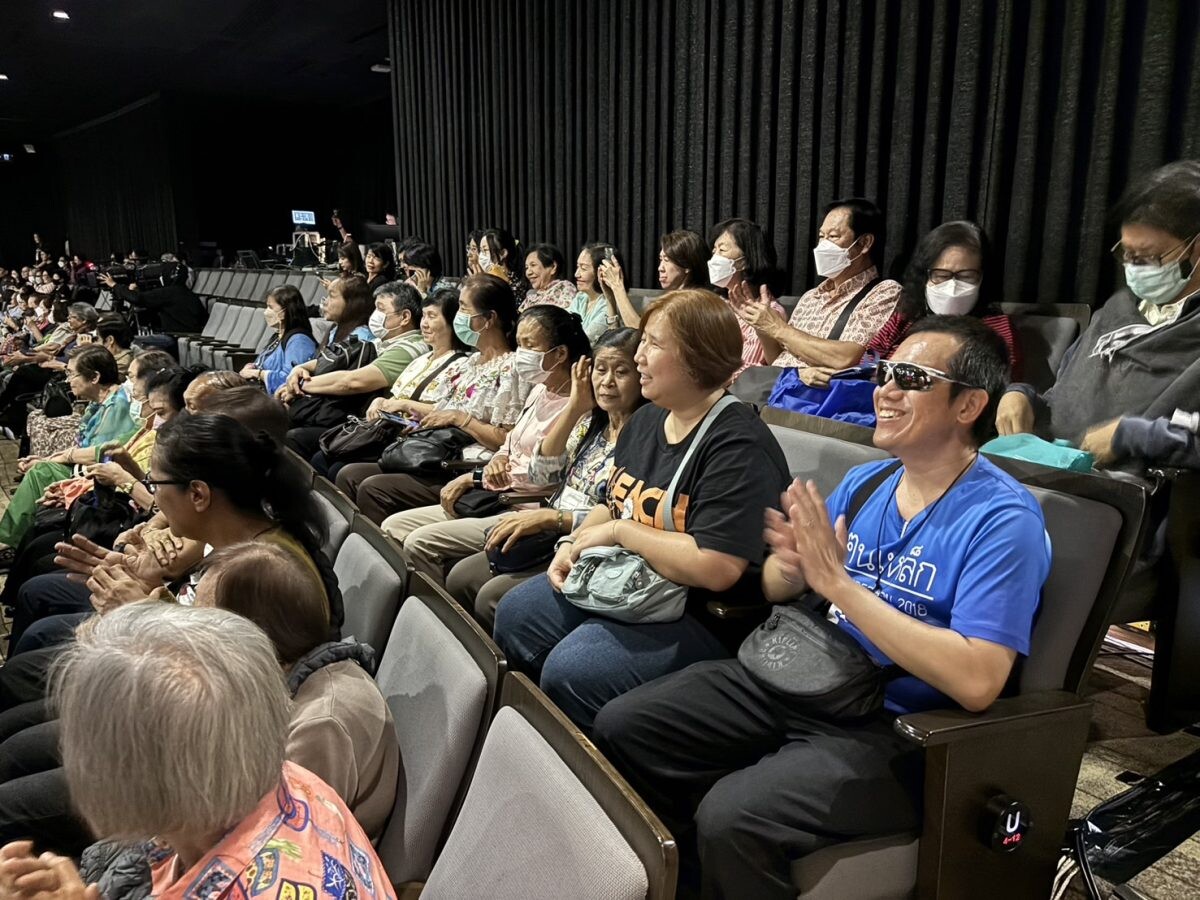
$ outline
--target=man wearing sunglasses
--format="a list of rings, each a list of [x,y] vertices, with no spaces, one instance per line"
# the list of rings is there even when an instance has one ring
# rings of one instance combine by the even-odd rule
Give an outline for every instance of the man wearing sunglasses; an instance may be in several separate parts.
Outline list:
[[[764,673],[814,650],[805,640],[775,644],[759,668],[752,657],[704,662],[630,691],[606,705],[595,722],[594,739],[681,841],[681,880],[693,869],[691,835],[695,835],[704,897],[794,898],[792,862],[825,846],[860,837],[918,829],[922,780],[920,752],[892,730],[896,714],[942,707],[984,710],[1000,694],[1018,654],[1028,654],[1033,619],[1051,560],[1039,504],[1021,485],[978,454],[1007,379],[1007,354],[1001,339],[979,320],[962,316],[923,318],[877,373],[875,443],[898,458],[855,467],[826,501],[812,484],[793,483],[782,499],[784,512],[766,511],[766,538],[773,551],[763,569],[764,594],[779,605],[811,593],[831,601],[835,624],[878,664],[901,667],[886,687],[884,709],[849,719],[768,686]]]
[[[1049,439],[1064,438],[1094,454],[1097,466],[1137,470],[1154,465],[1200,468],[1200,450],[1194,418],[1200,400],[1200,161],[1186,160],[1165,165],[1132,185],[1117,207],[1121,236],[1112,253],[1124,272],[1126,286],[1108,299],[1061,361],[1054,385],[1040,396],[1030,385],[1013,385],[1000,403],[996,424],[1001,435],[1032,432]]]

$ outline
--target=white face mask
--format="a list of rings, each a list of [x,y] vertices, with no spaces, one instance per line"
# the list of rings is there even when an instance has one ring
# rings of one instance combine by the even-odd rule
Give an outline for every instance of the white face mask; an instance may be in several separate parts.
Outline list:
[[[480,251],[478,254],[478,265],[485,271],[491,267],[492,263],[490,255],[487,251]]]
[[[133,383],[131,379],[127,378],[122,384],[122,388],[126,396],[132,399]]]
[[[543,382],[548,378],[550,373],[544,370],[543,365],[544,358],[549,351],[539,351],[523,348],[518,348],[515,352],[514,365],[515,370],[521,380],[533,384],[538,384]]]
[[[131,418],[137,420],[141,419],[144,405],[144,401],[136,399],[132,399],[129,404],[129,413]]]
[[[849,254],[849,248],[844,248],[828,239],[821,239],[813,251],[814,260],[817,274],[821,277],[826,278],[835,277],[842,272],[851,264],[852,260]]]
[[[710,281],[714,287],[723,288],[727,286],[736,273],[736,261],[715,253],[707,262]]]
[[[385,324],[387,318],[387,314],[381,311],[377,310],[369,317],[368,327],[374,337],[378,340],[385,340],[389,331]]]
[[[926,283],[926,302],[933,313],[939,315],[964,315],[974,308],[978,298],[980,286],[956,279],[951,279],[940,284]]]

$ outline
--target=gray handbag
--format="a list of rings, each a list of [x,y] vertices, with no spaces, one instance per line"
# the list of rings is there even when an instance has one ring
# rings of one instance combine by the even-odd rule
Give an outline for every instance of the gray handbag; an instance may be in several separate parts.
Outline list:
[[[683,617],[689,589],[662,577],[638,554],[622,547],[592,547],[581,553],[564,582],[562,593],[569,602],[585,611],[630,624],[671,622]],[[673,503],[682,474],[701,441],[717,417],[726,408],[741,401],[727,393],[710,408],[679,464],[662,500],[664,529],[674,532]]]

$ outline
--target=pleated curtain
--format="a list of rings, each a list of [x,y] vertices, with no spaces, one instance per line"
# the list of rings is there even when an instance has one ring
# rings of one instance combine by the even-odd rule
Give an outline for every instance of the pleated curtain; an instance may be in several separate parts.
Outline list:
[[[926,230],[946,220],[971,217],[985,227],[1000,254],[1005,300],[1102,303],[1119,278],[1106,252],[1117,235],[1108,210],[1130,178],[1172,159],[1200,155],[1200,4],[1189,0],[957,0],[864,0],[860,2],[688,0],[389,0],[399,224],[444,249],[450,272],[461,272],[467,231],[492,224],[506,227],[525,243],[550,240],[572,260],[585,240],[613,241],[627,257],[633,285],[653,286],[660,234],[682,226],[706,233],[715,222],[738,214],[765,226],[779,256],[782,292],[798,293],[815,283],[811,250],[826,202],[856,194],[874,199],[887,214],[883,267],[896,273]]]

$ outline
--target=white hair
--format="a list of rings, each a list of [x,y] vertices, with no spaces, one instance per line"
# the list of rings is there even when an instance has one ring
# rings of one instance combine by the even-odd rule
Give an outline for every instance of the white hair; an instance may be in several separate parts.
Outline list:
[[[128,605],[84,624],[54,673],[54,697],[60,719],[62,758],[72,800],[98,838],[137,840],[161,834],[207,834],[228,829],[242,820],[279,783],[291,710],[283,673],[268,637],[249,620],[223,609],[181,607],[154,601]]]

